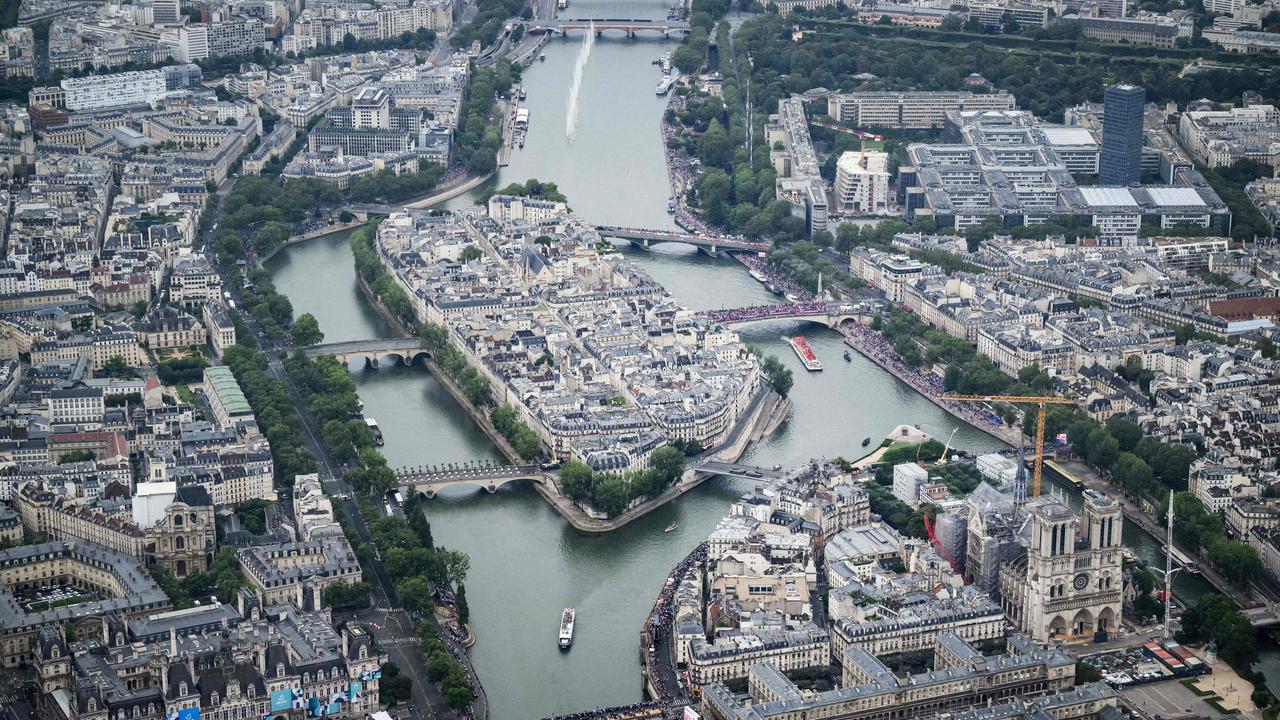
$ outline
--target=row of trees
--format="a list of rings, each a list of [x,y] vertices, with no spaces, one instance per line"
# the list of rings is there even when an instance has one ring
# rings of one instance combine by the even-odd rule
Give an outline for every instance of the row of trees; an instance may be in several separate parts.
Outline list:
[[[458,117],[458,126],[455,134],[456,144],[455,156],[463,160],[468,171],[475,175],[485,175],[496,169],[497,154],[502,142],[500,128],[502,117],[495,99],[500,95],[507,95],[513,85],[520,81],[520,67],[506,60],[499,60],[493,68],[473,68]],[[520,0],[485,0],[481,4],[485,2],[499,3],[520,2]],[[466,36],[464,27],[453,36],[454,41]],[[510,16],[504,13],[503,18]]]
[[[555,202],[567,202],[567,198],[559,189],[556,183],[540,181],[536,178],[532,178],[523,183],[515,182],[500,189],[492,189],[482,194],[481,201],[486,204],[490,198],[496,195],[519,196]]]
[[[412,496],[405,501],[405,518],[385,517],[371,503],[361,502],[361,508],[370,532],[370,538],[381,554],[385,570],[396,583],[396,594],[402,606],[412,612],[430,612],[436,601],[435,586],[452,585],[460,596],[465,597],[464,582],[471,566],[467,554],[435,546],[429,522],[426,518],[417,496]],[[435,625],[424,618],[414,629],[421,639],[429,679],[440,684],[440,689],[446,703],[455,710],[466,709],[475,699],[474,691],[465,673],[438,638]],[[409,687],[403,693],[407,699]]]
[[[434,188],[446,172],[445,166],[422,159],[416,172],[398,174],[391,170],[385,169],[371,174],[358,177],[352,180],[347,193],[350,199],[359,202],[397,202],[424,195]]]
[[[574,502],[586,503],[612,517],[621,513],[636,499],[656,496],[679,480],[685,470],[685,454],[681,449],[667,445],[652,452],[649,469],[623,473],[594,473],[586,464],[576,460],[570,460],[561,467],[560,477],[563,490]]]
[[[419,327],[419,335],[425,348],[432,354],[441,370],[450,377],[472,404],[481,409],[491,403],[491,388],[489,380],[478,372],[467,360],[463,353],[448,343],[448,331],[445,327],[432,323],[425,323]]]
[[[847,267],[839,267],[821,255],[818,248],[820,235],[828,247],[831,243],[831,234],[826,230],[819,230],[814,233],[816,242],[802,241],[786,246],[776,246],[768,252],[768,262],[794,282],[812,293],[817,293],[820,277],[826,288],[834,285],[853,290],[859,289],[865,286],[865,282],[849,273]]]
[[[411,327],[417,323],[417,314],[412,301],[407,293],[394,278],[387,274],[373,246],[376,238],[376,223],[371,223],[353,232],[348,241],[351,249],[356,270],[387,310],[402,323]]]
[[[506,438],[518,455],[527,461],[534,460],[542,454],[541,442],[536,432],[520,419],[518,413],[514,407],[508,404],[502,404],[490,410],[490,419],[496,430]]]
[[[455,29],[449,40],[453,48],[464,48],[478,41],[483,49],[494,43],[508,19],[518,16],[525,18],[532,18],[532,9],[521,0],[476,0],[476,14],[471,21]]]
[[[232,372],[254,412],[258,422],[270,442],[277,482],[282,478],[315,472],[315,460],[306,450],[300,419],[283,382],[270,378],[265,374],[269,362],[264,354],[242,345],[238,345],[225,349],[223,360]]]
[[[1261,564],[1257,549],[1244,543],[1226,537],[1223,519],[1220,514],[1208,512],[1198,498],[1188,491],[1174,494],[1173,502],[1175,519],[1174,532],[1177,541],[1190,551],[1205,554],[1222,574],[1233,581],[1242,584],[1247,584],[1248,580],[1261,570]]]

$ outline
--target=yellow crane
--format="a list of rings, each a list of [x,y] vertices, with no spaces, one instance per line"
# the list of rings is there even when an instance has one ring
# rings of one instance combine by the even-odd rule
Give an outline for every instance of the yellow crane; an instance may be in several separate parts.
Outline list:
[[[1034,404],[1038,406],[1038,413],[1036,430],[1034,474],[1033,487],[1030,496],[1038,496],[1040,492],[1043,467],[1043,454],[1046,405],[1053,404],[1074,405],[1075,401],[1069,398],[1054,396],[1016,396],[994,395],[946,395],[944,399],[980,402],[996,402]],[[1024,426],[1026,421],[1024,412]]]

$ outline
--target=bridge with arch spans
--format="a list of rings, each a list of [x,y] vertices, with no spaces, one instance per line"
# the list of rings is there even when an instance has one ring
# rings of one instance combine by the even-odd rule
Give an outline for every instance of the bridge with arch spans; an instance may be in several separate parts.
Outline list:
[[[734,329],[781,320],[807,321],[817,323],[837,330],[845,323],[858,321],[862,316],[853,306],[818,302],[807,303],[783,303],[737,308],[703,311],[697,314],[726,327]]]
[[[569,19],[538,21],[528,28],[527,33],[554,33],[564,36],[570,31],[593,30],[598,38],[603,32],[612,30],[625,32],[627,37],[635,37],[638,32],[657,32],[667,37],[674,33],[687,33],[690,28],[689,22],[664,20],[612,18],[574,18]]]
[[[529,482],[537,484],[555,483],[558,476],[558,470],[535,464],[511,465],[498,465],[486,462],[461,464],[449,464],[396,469],[397,487],[404,493],[422,494],[425,498],[434,498],[439,491],[448,487],[468,486],[484,490],[491,494],[507,484],[518,482]],[[754,480],[774,480],[781,476],[780,472],[766,468],[718,461],[708,455],[688,466],[694,472],[712,475],[723,475]]]
[[[420,494],[432,499],[442,488],[458,486],[470,486],[482,489],[490,493],[496,493],[499,488],[514,482],[546,483],[550,478],[550,473],[537,464],[513,465],[501,465],[468,463],[460,465],[451,464],[405,468],[396,471],[397,483],[402,492]]]
[[[717,235],[641,228],[630,228],[600,225],[596,228],[603,237],[626,240],[641,249],[649,250],[651,245],[672,242],[692,245],[709,255],[716,256],[720,250],[731,251],[762,252],[768,251],[772,245],[768,243],[755,242],[732,236]]]
[[[410,365],[421,359],[430,357],[430,353],[424,348],[421,341],[416,338],[400,338],[396,339],[351,341],[314,345],[302,349],[307,356],[313,359],[323,355],[331,355],[344,365],[350,367],[354,361],[358,367],[368,366],[377,369],[383,362],[390,361],[394,365],[402,364]]]

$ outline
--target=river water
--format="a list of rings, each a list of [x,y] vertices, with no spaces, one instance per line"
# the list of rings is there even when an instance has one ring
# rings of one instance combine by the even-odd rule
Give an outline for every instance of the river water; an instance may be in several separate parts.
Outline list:
[[[578,535],[528,487],[508,486],[494,495],[458,489],[432,501],[427,511],[437,543],[466,552],[472,557],[467,592],[478,640],[472,656],[486,690],[493,720],[521,720],[641,700],[638,634],[654,597],[671,567],[705,537],[749,483],[720,477],[608,537]],[[550,42],[545,59],[525,71],[531,122],[527,143],[491,183],[501,186],[532,177],[557,182],[573,209],[592,221],[622,226],[673,227],[665,210],[668,193],[659,122],[666,103],[653,94],[659,71],[650,63],[675,43],[605,36],[594,45],[582,80],[576,139],[565,136],[565,113],[580,37]],[[783,322],[744,332],[745,340],[784,360],[795,372],[794,413],[775,435],[747,452],[746,463],[794,465],[814,457],[860,456],[863,437],[882,438],[900,423],[916,424],[944,441],[958,427],[953,444],[969,450],[993,449],[999,443],[976,429],[962,424],[856,353],[846,364],[839,336],[825,328]],[[358,371],[357,381],[367,414],[378,419],[386,439],[384,452],[393,466],[501,459],[486,438],[422,368],[398,368]],[[297,312],[312,312],[330,342],[386,336],[387,328],[358,293],[345,233],[290,247],[269,263],[279,290],[289,296]],[[757,304],[774,300],[737,262],[698,255],[691,247],[664,244],[649,252],[625,251],[688,308],[705,309]],[[566,17],[665,17],[666,5],[653,0],[573,0]],[[804,333],[828,369],[819,373],[806,373],[781,336]],[[1126,523],[1125,543],[1150,563],[1163,566],[1156,540]],[[556,646],[560,610],[576,606],[579,618],[573,650],[561,654]],[[1178,578],[1178,595],[1193,599],[1207,589],[1197,578]],[[466,206],[474,196],[453,200],[448,207]],[[1068,499],[1078,506],[1078,495],[1069,490]]]

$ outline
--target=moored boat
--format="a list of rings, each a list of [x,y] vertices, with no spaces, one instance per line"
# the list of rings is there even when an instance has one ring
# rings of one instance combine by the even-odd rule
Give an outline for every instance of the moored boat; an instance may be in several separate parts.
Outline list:
[[[575,609],[570,607],[563,610],[559,633],[559,646],[560,650],[565,651],[569,650],[573,641],[576,613]]]
[[[384,443],[384,439],[383,434],[378,424],[374,418],[368,417],[364,420],[370,430],[375,446],[382,446]]]

